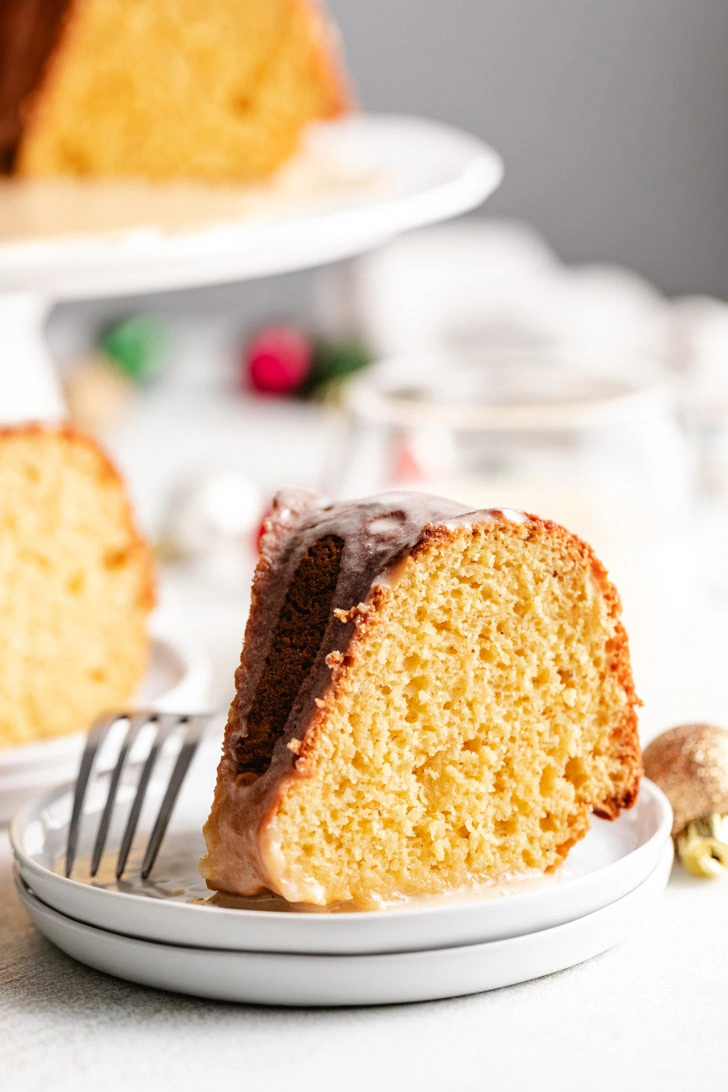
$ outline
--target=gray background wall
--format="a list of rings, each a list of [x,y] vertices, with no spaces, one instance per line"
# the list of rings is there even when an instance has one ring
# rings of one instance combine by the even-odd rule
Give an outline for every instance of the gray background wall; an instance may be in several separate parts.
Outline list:
[[[540,228],[563,258],[621,261],[646,275],[668,293],[707,292],[728,296],[728,0],[327,0],[341,31],[363,105],[371,109],[421,113],[461,125],[488,139],[503,154],[507,173],[501,192],[486,206],[489,213],[520,216]]]

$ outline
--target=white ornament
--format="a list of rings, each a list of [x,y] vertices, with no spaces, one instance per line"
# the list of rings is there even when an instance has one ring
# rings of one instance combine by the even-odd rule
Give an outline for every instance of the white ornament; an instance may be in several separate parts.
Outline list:
[[[163,532],[163,545],[168,553],[179,558],[190,560],[240,551],[242,556],[250,552],[253,534],[262,519],[263,499],[259,489],[242,474],[232,471],[219,471],[208,473],[180,487],[173,496],[169,505]]]

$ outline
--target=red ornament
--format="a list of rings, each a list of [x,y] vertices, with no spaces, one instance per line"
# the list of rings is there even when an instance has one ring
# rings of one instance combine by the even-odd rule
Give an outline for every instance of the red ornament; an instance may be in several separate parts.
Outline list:
[[[254,549],[257,554],[259,554],[263,537],[266,531],[266,517],[260,523],[254,535]]]
[[[254,551],[259,554],[263,537],[266,532],[267,528],[268,519],[271,513],[273,505],[271,499],[267,504],[261,516],[260,523],[255,531],[254,542]]]
[[[276,326],[262,329],[252,339],[246,348],[244,365],[246,370],[247,386],[259,392],[280,395],[291,393],[298,389],[310,373],[312,358],[312,346],[307,336],[295,327],[287,326]]]

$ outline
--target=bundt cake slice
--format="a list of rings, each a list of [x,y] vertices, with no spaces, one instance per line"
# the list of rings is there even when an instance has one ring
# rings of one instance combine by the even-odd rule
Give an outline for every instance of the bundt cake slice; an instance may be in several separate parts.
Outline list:
[[[122,481],[94,441],[66,428],[21,426],[0,431],[0,748],[87,729],[101,712],[125,707],[146,668],[148,650],[147,621],[154,599],[151,551],[138,535]]]
[[[66,0],[4,0],[0,7],[0,163],[12,172],[33,177],[71,176],[140,177],[152,179],[255,180],[271,173],[296,151],[302,130],[310,122],[337,116],[348,108],[351,97],[338,54],[335,32],[317,0]]]
[[[511,874],[554,869],[588,829],[590,811],[611,819],[636,799],[641,771],[633,682],[618,595],[589,546],[558,525],[536,517],[506,510],[468,512],[457,504],[424,495],[394,493],[358,502],[333,504],[306,492],[279,494],[266,528],[253,586],[252,603],[206,838],[209,853],[200,866],[210,888],[247,896],[268,888],[292,902],[324,904],[347,901],[370,908],[398,898],[447,891]]]

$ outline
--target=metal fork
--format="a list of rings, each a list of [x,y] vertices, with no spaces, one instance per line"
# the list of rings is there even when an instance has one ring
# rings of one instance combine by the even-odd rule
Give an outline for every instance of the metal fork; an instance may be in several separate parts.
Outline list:
[[[124,872],[144,802],[158,756],[165,744],[175,733],[180,736],[181,745],[147,845],[141,868],[141,879],[147,879],[155,862],[180,790],[203,733],[211,718],[211,714],[170,714],[148,711],[120,712],[101,717],[89,732],[76,783],[66,853],[65,876],[71,875],[76,855],[86,793],[93,767],[102,745],[115,725],[126,720],[127,728],[109,782],[108,793],[99,825],[92,855],[90,875],[96,875],[105,847],[122,773],[133,745],[142,730],[150,724],[156,727],[149,751],[142,767],[132,805],[122,839],[116,866],[116,879],[120,880]]]

